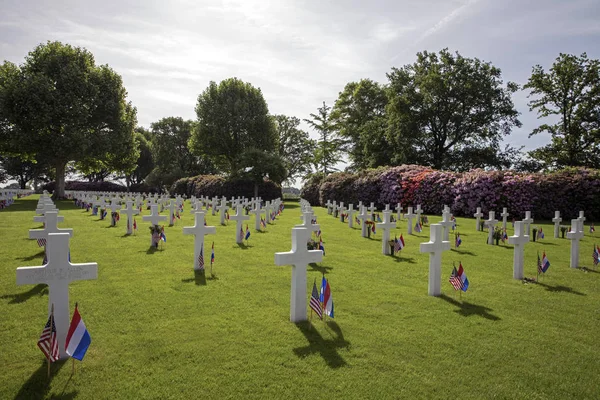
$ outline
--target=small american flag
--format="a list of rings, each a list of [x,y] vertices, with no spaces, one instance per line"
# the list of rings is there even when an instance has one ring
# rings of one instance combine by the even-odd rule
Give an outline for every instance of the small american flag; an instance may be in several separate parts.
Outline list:
[[[240,228],[239,237],[240,242],[242,242],[244,239],[244,233],[242,228]]]
[[[405,243],[402,234],[401,235],[400,239],[395,239],[394,251],[397,252],[401,250],[405,247]]]
[[[46,244],[46,239],[44,238],[39,238],[41,239],[37,239],[37,243],[39,247],[44,247]]]
[[[594,244],[593,256],[593,260],[594,266],[597,266],[599,262],[600,253],[599,248],[595,245]]]
[[[458,274],[456,267],[454,267],[450,276],[449,281],[451,283],[455,290],[460,290],[462,287],[462,283]]]
[[[204,269],[204,263],[203,250],[202,248],[198,258],[198,262],[199,270],[203,271]]]
[[[316,279],[315,279],[309,304],[311,309],[318,315],[321,320],[322,318],[322,311],[321,304],[319,298],[319,293],[316,286]]]
[[[538,251],[537,258],[538,274],[539,274],[543,273],[543,268],[539,253]]]
[[[45,356],[50,362],[55,362],[59,357],[59,352],[57,338],[56,329],[53,316],[53,313],[51,313],[46,324],[38,341],[38,346]]]

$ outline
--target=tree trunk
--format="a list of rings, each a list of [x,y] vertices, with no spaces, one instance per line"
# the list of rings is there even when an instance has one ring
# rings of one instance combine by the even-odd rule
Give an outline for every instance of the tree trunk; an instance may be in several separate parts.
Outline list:
[[[20,189],[26,189],[26,183],[27,183],[26,179],[22,176],[20,176],[19,179],[19,183]]]
[[[54,200],[61,199],[65,197],[65,176],[66,162],[62,162],[58,161],[55,166],[55,187],[54,192],[52,197]]]
[[[254,197],[255,199],[258,198],[258,184],[256,183],[254,183]]]

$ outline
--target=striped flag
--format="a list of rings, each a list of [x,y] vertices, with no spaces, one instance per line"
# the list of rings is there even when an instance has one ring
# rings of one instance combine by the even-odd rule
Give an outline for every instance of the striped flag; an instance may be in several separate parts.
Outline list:
[[[261,217],[260,221],[260,225],[263,229],[266,228],[266,224],[265,220]]]
[[[239,237],[240,242],[242,242],[244,239],[244,233],[242,228],[240,228]]]
[[[399,239],[395,239],[394,251],[397,252],[401,250],[405,247],[405,244],[402,233],[401,236]]]
[[[542,264],[539,253],[539,251],[537,255],[537,260],[538,274],[539,274],[543,273],[543,269]]]
[[[322,318],[322,310],[321,305],[319,299],[319,294],[316,285],[316,279],[315,279],[309,304],[311,309],[318,315],[321,320]]]
[[[466,292],[469,286],[469,282],[463,269],[462,263],[459,263],[459,267],[457,275],[461,282],[461,290],[465,292]]]
[[[37,239],[37,243],[39,247],[44,247],[46,244],[46,239],[44,238],[39,238],[41,239]]]
[[[204,261],[203,252],[203,248],[201,248],[201,251],[198,258],[198,262],[199,270],[202,271],[204,270]]]
[[[212,242],[212,246],[211,259],[211,266],[215,261],[215,257],[214,246],[214,242]]]
[[[458,232],[455,236],[455,248],[457,248],[462,244],[462,240],[459,233]]]
[[[81,317],[78,310],[77,303],[75,309],[69,328],[66,340],[65,348],[68,355],[75,359],[82,361],[85,354],[91,342],[91,338]]]
[[[460,290],[462,285],[461,281],[458,275],[458,272],[455,266],[453,269],[449,279],[450,284],[451,283],[455,290]]]
[[[249,238],[251,234],[249,230],[247,223],[246,225],[246,229],[245,238],[246,242]]]
[[[422,232],[422,228],[420,223],[418,221],[415,225],[415,228],[414,228],[417,233],[418,233]]]
[[[543,253],[542,260],[542,272],[545,273],[548,269],[550,267],[550,263],[544,251]]]
[[[542,227],[540,227],[538,233],[538,238],[540,239],[544,239],[545,237],[545,235],[542,229]]]
[[[323,243],[322,238],[319,238],[319,251],[320,249],[323,253],[323,255],[325,255],[325,251]]]
[[[589,228],[589,232],[592,233],[596,232],[595,231],[595,228],[593,223],[592,223]]]
[[[137,224],[135,218],[134,219],[133,226],[133,230],[137,230]]]
[[[594,244],[593,256],[593,260],[594,266],[597,266],[599,261],[599,256],[600,256],[598,247],[595,245]]]
[[[55,362],[59,357],[59,353],[57,337],[56,328],[53,317],[53,313],[52,311],[39,339],[37,344],[40,349],[44,354],[47,359],[51,362]]]

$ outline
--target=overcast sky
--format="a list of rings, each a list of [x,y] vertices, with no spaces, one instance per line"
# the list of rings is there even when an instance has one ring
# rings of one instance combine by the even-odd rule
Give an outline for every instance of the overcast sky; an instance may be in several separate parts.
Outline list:
[[[305,1],[264,0],[182,1],[115,0],[93,1],[49,1],[3,0],[0,7],[0,59],[22,64],[27,53],[40,43],[55,40],[90,49],[98,64],[108,64],[122,76],[131,101],[137,107],[139,124],[146,127],[163,117],[172,116],[195,119],[194,109],[197,97],[211,82],[234,76],[261,88],[271,113],[307,118],[325,101],[331,106],[346,83],[368,77],[383,84],[392,66],[399,67],[415,61],[415,54],[421,50],[436,51],[446,47],[463,55],[491,62],[502,70],[504,80],[525,84],[533,65],[540,64],[547,69],[559,53],[587,54],[592,58],[600,58],[600,0],[487,0]],[[535,115],[528,111],[526,93],[520,91],[513,98],[524,126],[509,137],[508,142],[533,148],[550,141],[547,136],[526,138],[538,122]]]

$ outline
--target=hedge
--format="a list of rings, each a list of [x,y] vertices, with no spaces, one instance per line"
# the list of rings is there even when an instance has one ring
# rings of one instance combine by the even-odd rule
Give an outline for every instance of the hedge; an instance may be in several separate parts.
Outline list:
[[[171,187],[170,192],[171,196],[182,195],[191,196],[224,197],[228,198],[242,196],[248,198],[254,197],[254,183],[252,180],[239,178],[232,178],[216,175],[199,175],[199,176],[183,178],[176,181]],[[269,201],[278,198],[283,198],[281,186],[269,180],[265,180],[258,186],[258,195],[264,200]]]
[[[501,171],[487,171],[478,169],[463,173],[434,170],[430,168],[416,165],[403,165],[401,166],[362,171],[355,174],[343,172],[331,174],[326,177],[316,177],[306,182],[302,190],[302,197],[313,205],[325,205],[328,200],[357,205],[360,200],[365,204],[375,203],[380,210],[387,204],[394,205],[400,202],[404,207],[420,204],[425,213],[440,215],[444,205],[450,206],[454,216],[472,216],[480,206],[484,213],[494,210],[499,214],[505,206],[511,216],[517,219],[523,218],[525,211],[531,211],[533,218],[545,220],[553,219],[555,211],[560,211],[564,222],[577,217],[580,210],[584,210],[588,221],[598,220],[600,216],[600,170],[572,168],[549,173],[519,173],[511,170]]]

